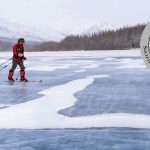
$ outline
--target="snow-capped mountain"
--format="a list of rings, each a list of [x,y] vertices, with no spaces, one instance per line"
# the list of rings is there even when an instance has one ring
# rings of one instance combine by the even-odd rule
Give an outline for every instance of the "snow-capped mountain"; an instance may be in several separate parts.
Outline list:
[[[101,32],[101,30],[100,26],[96,25],[94,25],[94,26],[82,28],[77,30],[78,31],[74,31],[70,34],[73,35],[92,35],[92,34]]]
[[[60,32],[50,28],[49,30],[45,31],[41,29],[38,29],[33,27],[27,26],[23,24],[14,23],[4,19],[0,18],[0,37],[2,37],[10,39],[16,39],[20,37],[24,37],[27,41],[40,41],[38,42],[47,41],[59,41],[65,37],[65,35],[64,34]]]
[[[87,27],[83,27],[77,30],[70,33],[70,35],[91,35],[95,33],[99,33],[103,31],[104,30],[111,29],[115,28],[114,27],[107,24],[95,24]]]

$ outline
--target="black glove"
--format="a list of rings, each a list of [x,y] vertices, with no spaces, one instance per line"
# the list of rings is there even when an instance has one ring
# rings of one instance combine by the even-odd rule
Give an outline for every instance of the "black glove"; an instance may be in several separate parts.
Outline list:
[[[26,56],[25,58],[23,55],[22,60],[26,60]]]

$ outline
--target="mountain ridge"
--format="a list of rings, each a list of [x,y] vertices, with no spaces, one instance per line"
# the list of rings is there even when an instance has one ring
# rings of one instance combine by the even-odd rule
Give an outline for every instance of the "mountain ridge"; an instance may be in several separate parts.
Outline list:
[[[18,39],[16,38],[24,37],[26,40],[31,41],[41,42],[48,41],[58,41],[62,40],[65,36],[64,34],[60,32],[53,29],[51,29],[48,31],[47,32],[43,31],[40,29],[33,27],[28,26],[23,24],[16,23],[6,20],[2,18],[0,18],[0,36],[8,39]]]

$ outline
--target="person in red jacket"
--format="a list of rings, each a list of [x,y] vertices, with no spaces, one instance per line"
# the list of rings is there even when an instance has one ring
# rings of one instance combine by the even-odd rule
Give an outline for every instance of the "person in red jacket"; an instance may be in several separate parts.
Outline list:
[[[24,57],[24,45],[25,41],[24,38],[19,38],[18,41],[18,43],[13,46],[13,56],[12,67],[9,71],[8,76],[8,80],[13,81],[14,81],[13,76],[15,70],[17,66],[18,65],[19,65],[21,70],[20,71],[20,81],[28,81],[25,77],[25,70],[24,63],[23,63],[25,59],[26,61],[26,57]]]

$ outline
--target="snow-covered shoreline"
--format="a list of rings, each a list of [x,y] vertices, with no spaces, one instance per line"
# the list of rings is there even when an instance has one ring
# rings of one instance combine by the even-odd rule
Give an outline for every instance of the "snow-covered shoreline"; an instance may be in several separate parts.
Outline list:
[[[54,56],[72,56],[74,57],[81,56],[92,57],[90,56],[96,57],[96,56],[104,58],[102,57],[117,57],[132,56],[130,57],[136,56],[141,57],[140,49],[134,49],[132,50],[93,50],[89,51],[91,50],[85,51],[52,51],[36,52],[25,52],[25,55],[28,56],[49,56],[47,55]],[[7,56],[12,56],[12,52],[0,52],[0,56],[2,57]]]

